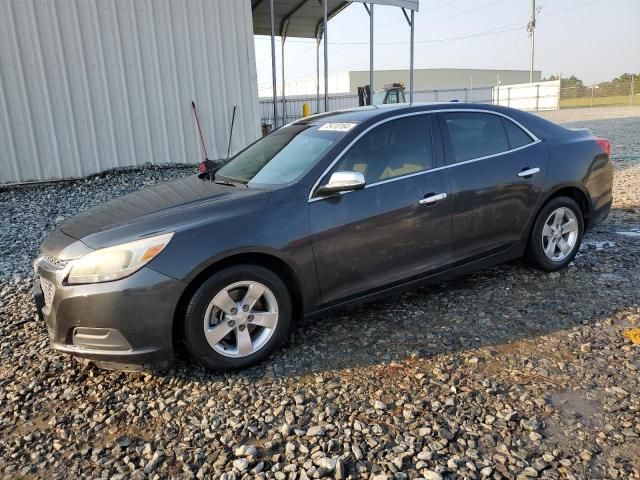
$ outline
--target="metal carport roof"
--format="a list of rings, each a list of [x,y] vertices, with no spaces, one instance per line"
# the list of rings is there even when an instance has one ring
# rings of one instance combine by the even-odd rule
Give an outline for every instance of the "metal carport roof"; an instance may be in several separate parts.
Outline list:
[[[274,17],[276,29],[276,35],[280,36],[304,38],[319,38],[322,32],[323,16],[323,4],[321,0],[275,0],[274,5]],[[269,0],[252,0],[252,10],[254,35],[271,35]],[[332,18],[349,5],[352,2],[341,0],[327,0],[328,19]]]
[[[318,43],[317,61],[318,95],[319,99],[319,48],[322,37],[324,45],[324,102],[326,111],[328,103],[328,56],[327,21],[355,2],[364,4],[370,19],[370,85],[373,85],[373,43],[374,38],[373,27],[374,4],[395,6],[401,8],[411,29],[410,44],[410,103],[413,103],[413,68],[414,46],[414,13],[419,7],[419,0],[251,0],[254,34],[271,36],[271,50],[274,120],[274,127],[277,117],[276,68],[275,43],[275,36],[281,36],[282,56],[282,93],[283,113],[286,100],[285,92],[284,45],[287,37],[310,38],[315,38]],[[405,9],[410,10],[410,18]]]

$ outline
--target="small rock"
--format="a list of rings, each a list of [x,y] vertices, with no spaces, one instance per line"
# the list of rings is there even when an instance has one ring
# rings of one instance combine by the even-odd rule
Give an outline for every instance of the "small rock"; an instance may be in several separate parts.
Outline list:
[[[421,473],[426,480],[442,480],[443,478],[441,474],[435,471],[427,469],[422,469]]]
[[[246,471],[249,467],[249,463],[247,459],[245,458],[239,458],[233,461],[233,467],[237,469],[238,471],[242,472]]]
[[[237,457],[256,457],[258,452],[256,446],[252,445],[248,445],[244,444],[246,445],[241,445],[235,448],[233,453]]]
[[[356,460],[362,460],[363,458],[363,454],[359,446],[355,445],[352,445],[351,450]]]
[[[533,431],[532,430],[529,434],[529,438],[533,441],[535,442],[539,442],[542,438],[542,435],[537,432]]]
[[[144,473],[148,475],[149,474],[155,471],[157,467],[161,462],[164,456],[163,452],[156,450],[151,459],[144,467]]]
[[[480,471],[482,478],[486,478],[490,477],[493,472],[493,468],[490,466],[485,466],[487,467],[483,467]]]
[[[318,471],[320,476],[324,476],[334,471],[336,467],[337,463],[337,459],[329,457],[322,457],[314,460],[315,465],[318,467]]]
[[[387,405],[383,402],[379,400],[376,400],[373,405],[376,410],[385,410],[387,409]]]
[[[317,425],[311,427],[307,430],[306,435],[314,437],[319,436],[324,436],[325,432],[324,428],[321,426]]]
[[[343,480],[345,477],[345,469],[343,461],[339,458],[336,460],[336,464],[334,472],[334,476],[335,480]]]

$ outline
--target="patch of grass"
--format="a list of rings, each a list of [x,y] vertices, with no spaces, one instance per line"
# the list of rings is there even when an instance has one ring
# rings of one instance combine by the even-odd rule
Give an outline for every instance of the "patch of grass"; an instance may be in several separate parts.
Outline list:
[[[560,108],[569,108],[586,107],[597,106],[620,105],[630,105],[629,99],[629,95],[622,95],[618,96],[598,97],[590,97],[560,99]],[[640,95],[633,95],[631,105],[640,106]]]

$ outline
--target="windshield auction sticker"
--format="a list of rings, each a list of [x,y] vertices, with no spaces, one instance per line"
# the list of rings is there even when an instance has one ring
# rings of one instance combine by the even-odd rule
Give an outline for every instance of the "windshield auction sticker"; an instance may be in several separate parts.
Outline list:
[[[327,123],[321,126],[318,130],[321,131],[331,131],[348,132],[357,125],[357,123],[349,122],[336,122],[332,123]]]

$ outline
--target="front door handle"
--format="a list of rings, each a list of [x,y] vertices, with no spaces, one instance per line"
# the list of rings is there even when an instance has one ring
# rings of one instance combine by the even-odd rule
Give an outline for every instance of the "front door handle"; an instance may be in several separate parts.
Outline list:
[[[445,193],[441,193],[437,194],[431,193],[429,194],[428,194],[422,199],[419,202],[420,205],[432,205],[436,203],[441,200],[445,199],[448,195]]]
[[[518,173],[518,176],[524,178],[528,178],[535,174],[540,172],[540,168],[536,167],[534,168],[527,168]]]

